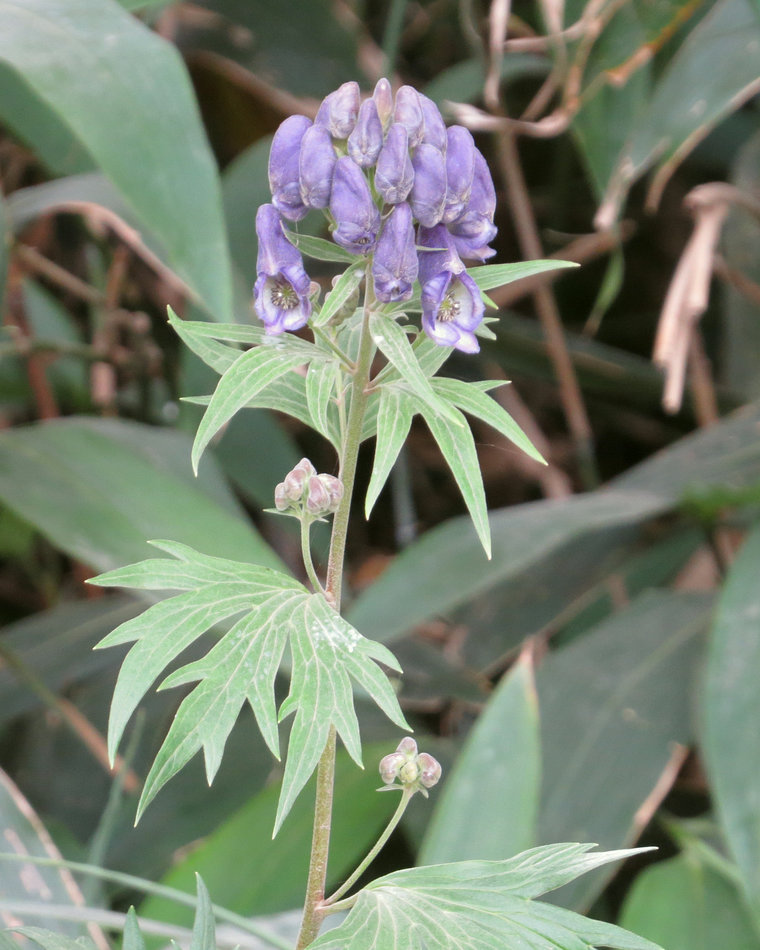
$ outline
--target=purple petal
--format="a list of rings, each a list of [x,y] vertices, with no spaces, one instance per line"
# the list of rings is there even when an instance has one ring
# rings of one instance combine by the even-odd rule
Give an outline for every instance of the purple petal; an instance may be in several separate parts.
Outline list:
[[[299,179],[299,155],[303,137],[312,124],[311,120],[301,115],[293,115],[283,121],[274,135],[269,158],[269,181],[273,203],[281,214],[291,220],[297,221],[304,217],[308,210],[301,198]]]
[[[412,159],[414,174],[414,180],[410,196],[410,202],[414,215],[423,227],[432,228],[441,220],[446,198],[446,168],[444,156],[435,146],[423,142],[418,147]]]
[[[394,114],[394,122],[402,124],[407,130],[409,146],[413,150],[421,142],[424,132],[424,117],[419,94],[413,87],[405,85],[400,87],[396,94]]]
[[[447,195],[442,221],[449,224],[464,213],[471,194],[474,170],[475,154],[475,146],[471,133],[465,127],[454,125],[447,130],[447,140],[448,146],[446,155]]]
[[[311,302],[308,297],[310,281],[304,269],[302,257],[298,251],[286,238],[279,213],[272,204],[264,204],[257,210],[256,227],[258,241],[257,278],[254,289],[254,303],[256,312],[270,333],[280,333],[286,330],[295,330],[305,326],[311,314]]]
[[[322,125],[312,125],[305,133],[302,140],[299,161],[300,197],[307,207],[322,208],[328,207],[334,169],[337,159],[329,131]]]
[[[380,119],[384,130],[390,125],[393,108],[393,96],[391,84],[387,78],[381,78],[376,85],[372,97],[376,104],[378,115]]]
[[[374,203],[366,178],[358,166],[346,155],[336,161],[330,203],[330,211],[336,223],[332,237],[338,244],[355,254],[365,254],[373,248],[380,225],[380,214]]]
[[[422,142],[433,145],[440,151],[445,154],[447,149],[447,130],[441,114],[436,104],[429,97],[418,93],[424,121],[424,129]]]
[[[401,301],[410,299],[418,271],[418,259],[416,250],[411,208],[406,202],[395,206],[383,224],[374,255],[372,270],[376,297],[383,302]]]
[[[356,126],[348,138],[347,147],[349,156],[362,168],[368,168],[375,164],[383,144],[383,127],[377,111],[377,107],[373,99],[367,99],[361,105]]]
[[[316,123],[325,126],[336,139],[347,139],[355,126],[359,110],[360,100],[360,91],[358,83],[351,81],[343,84],[336,90],[328,95],[321,104],[315,119]]]
[[[374,184],[378,192],[387,204],[397,204],[406,200],[412,187],[414,179],[414,172],[408,149],[408,135],[405,127],[399,123],[394,123],[390,128],[377,160]]]

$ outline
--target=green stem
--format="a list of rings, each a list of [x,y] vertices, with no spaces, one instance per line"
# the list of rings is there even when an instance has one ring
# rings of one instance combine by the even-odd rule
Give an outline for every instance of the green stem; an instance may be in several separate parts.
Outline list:
[[[310,530],[312,522],[305,511],[300,520],[300,534],[302,558],[307,575],[312,586],[315,592],[324,593],[324,590],[314,568],[310,545]]]
[[[326,899],[325,903],[332,904],[337,901],[347,892],[366,870],[383,847],[398,824],[416,790],[405,786],[402,790],[401,799],[393,816],[373,847],[351,875],[331,896]]]
[[[359,352],[350,387],[350,406],[340,458],[340,476],[344,486],[344,495],[334,517],[326,582],[325,593],[337,612],[341,608],[342,579],[347,533],[367,396],[366,391],[374,349],[369,327],[369,316],[375,301],[373,288],[369,277],[365,293],[364,314]],[[334,786],[336,737],[335,728],[331,727],[329,737],[318,766],[312,845],[303,917],[296,950],[304,950],[316,937],[326,912],[323,904],[328,860]]]

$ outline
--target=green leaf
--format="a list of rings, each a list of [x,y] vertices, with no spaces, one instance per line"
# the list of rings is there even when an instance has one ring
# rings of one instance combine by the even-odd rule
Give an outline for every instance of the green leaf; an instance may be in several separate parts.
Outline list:
[[[110,755],[114,754],[128,719],[159,673],[203,633],[227,618],[242,615],[203,658],[175,670],[161,685],[161,689],[199,681],[181,703],[168,734],[145,781],[137,818],[162,786],[202,747],[209,783],[217,772],[227,739],[246,699],[252,708],[263,737],[276,756],[279,748],[273,683],[284,651],[289,644],[292,666],[290,693],[278,711],[280,720],[295,711],[275,829],[275,833],[321,756],[330,728],[334,725],[352,757],[360,764],[359,730],[352,699],[351,680],[360,685],[395,723],[407,729],[391,685],[375,661],[398,670],[394,656],[384,647],[365,639],[329,606],[322,595],[311,595],[300,583],[277,571],[202,555],[181,544],[154,542],[177,559],[144,562],[102,575],[94,583],[148,589],[165,588],[184,591],[150,607],[142,616],[121,625],[98,645],[104,647],[137,641],[125,659],[114,692],[108,736]]]
[[[437,393],[463,411],[482,420],[502,434],[533,459],[546,464],[543,458],[522,430],[507,412],[496,401],[480,388],[469,383],[451,378],[439,378],[432,381],[433,387]],[[488,385],[493,387],[503,385],[505,381],[495,381]]]
[[[281,562],[252,527],[212,461],[205,462],[196,480],[188,464],[190,441],[183,433],[128,421],[72,417],[0,433],[0,499],[20,516],[38,528],[55,546],[97,569],[108,569],[146,556],[145,538],[166,535],[193,545],[204,545],[214,553],[278,567]]]
[[[635,127],[619,157],[604,200],[606,221],[617,217],[632,183],[658,162],[660,167],[653,189],[657,196],[673,170],[719,121],[742,105],[760,89],[760,23],[751,0],[718,0],[691,32],[667,65],[644,109],[639,111]],[[711,67],[716,61],[723,65],[719,71]]]
[[[126,916],[123,934],[122,950],[146,950],[146,946],[145,941],[139,927],[139,923],[134,906],[130,906]]]
[[[649,492],[606,491],[557,501],[540,501],[492,512],[490,516],[493,556],[489,562],[484,557],[478,540],[464,518],[456,518],[430,531],[400,554],[371,587],[357,598],[348,614],[354,624],[374,638],[390,642],[430,617],[445,614],[470,601],[497,584],[519,576],[572,540],[601,528],[635,523],[646,519],[669,507],[660,497]],[[410,576],[414,578],[414,597],[408,597]]]
[[[467,269],[467,273],[473,280],[480,290],[484,291],[503,286],[515,281],[538,274],[554,270],[579,267],[578,263],[551,259],[478,266]]]
[[[8,256],[11,237],[7,212],[5,202],[1,192],[0,193],[0,308],[3,308],[8,264]]]
[[[208,891],[200,876],[196,875],[198,901],[190,946],[189,950],[216,950],[215,924],[213,911]]]
[[[427,404],[422,404],[420,411],[456,480],[487,558],[491,559],[491,538],[487,507],[480,466],[473,435],[463,415],[451,406],[458,418],[453,421],[430,410]]]
[[[721,595],[711,634],[703,702],[703,750],[718,813],[730,851],[741,871],[747,902],[760,923],[760,736],[757,725],[760,720],[760,591],[757,586],[760,567],[760,528],[756,527],[748,537],[738,557],[731,568]]]
[[[527,950],[546,950],[550,947],[577,950],[606,947],[622,950],[661,950],[656,945],[611,924],[596,921],[532,899],[594,867],[623,858],[637,851],[584,854],[594,845],[554,845],[525,852],[509,860],[496,862],[472,861],[395,872],[373,881],[360,893],[345,922],[310,945],[316,950],[343,950],[347,947],[372,947],[376,950],[422,950],[428,946],[448,950],[501,950],[512,946]]]
[[[314,325],[319,327],[327,325],[330,321],[354,296],[365,275],[367,263],[361,257],[344,271],[327,294],[317,317],[312,321]]]
[[[13,927],[14,932],[28,938],[44,950],[96,950],[96,944],[90,939],[86,937],[74,938],[65,936],[59,933],[37,927]],[[93,916],[97,915],[98,911],[93,911]]]
[[[286,230],[286,235],[293,245],[306,255],[314,259],[323,261],[353,264],[357,263],[356,256],[333,242],[322,238]]]
[[[30,865],[3,862],[0,866],[0,897],[9,900],[33,900],[38,911],[35,917],[42,922],[43,927],[54,927],[60,934],[60,940],[74,945],[79,950],[83,947],[72,938],[87,933],[85,926],[74,921],[56,919],[54,907],[83,908],[85,900],[70,872],[62,868],[40,867],[33,876],[28,873]],[[0,825],[3,829],[6,847],[20,854],[36,857],[57,859],[61,856],[47,830],[28,801],[4,771],[0,770]],[[13,913],[13,922],[20,925],[26,921],[23,913]],[[45,916],[45,909],[49,904],[50,916]]]
[[[188,892],[192,891],[195,871],[201,875],[220,903],[230,910],[248,916],[282,912],[301,903],[306,886],[313,821],[314,794],[311,782],[294,806],[287,821],[274,842],[271,837],[272,822],[280,792],[280,782],[272,782],[182,857],[163,878],[162,884]],[[359,770],[344,750],[339,750],[336,760],[336,773],[334,811],[337,817],[331,832],[328,890],[336,888],[359,863],[383,829],[396,805],[393,795],[377,795],[378,780],[374,769]],[[148,897],[140,907],[141,915],[187,927],[192,919],[191,910],[170,899],[156,895]],[[365,758],[374,763],[388,751],[388,744],[364,747]]]
[[[197,473],[199,462],[204,450],[216,433],[233,415],[252,401],[256,395],[281,376],[304,362],[303,354],[298,350],[292,352],[285,348],[262,346],[243,352],[225,372],[220,380],[197,430],[191,455],[193,468]]]
[[[737,887],[710,867],[705,865],[689,850],[684,854],[649,867],[637,876],[624,904],[621,916],[621,925],[656,941],[669,950],[694,950],[714,947],[723,950],[757,950],[758,935]]]
[[[427,376],[422,369],[405,331],[392,319],[380,313],[373,312],[370,317],[370,331],[374,342],[397,371],[401,379],[416,396],[434,413],[445,417],[456,426],[465,427],[465,422],[455,408],[436,395]]]
[[[511,856],[535,844],[540,785],[540,743],[537,699],[530,660],[525,656],[504,677],[469,735],[450,775],[446,776],[441,795],[426,833],[418,861],[423,864],[437,864],[476,857],[484,859],[498,859]]]
[[[667,791],[668,766],[674,754],[674,742],[686,747],[692,740],[692,697],[703,654],[711,597],[704,595],[649,591],[573,643],[548,655],[536,674],[541,722],[542,770],[543,791],[538,826],[539,841],[552,841],[584,832],[608,848],[628,845],[641,832],[642,803]],[[601,872],[568,885],[557,898],[564,906],[586,909],[607,881]]]
[[[377,418],[377,431],[374,462],[365,500],[365,515],[367,520],[386,481],[410,430],[415,411],[414,402],[408,395],[388,386],[383,386],[380,391]]]
[[[8,63],[81,142],[121,194],[142,225],[160,239],[175,270],[211,311],[227,318],[232,310],[229,261],[221,209],[221,193],[214,159],[204,134],[190,80],[177,50],[111,0],[102,0],[95,6],[87,0],[1,0],[0,7],[3,29],[0,38],[0,59]],[[146,154],[153,173],[145,175]]]

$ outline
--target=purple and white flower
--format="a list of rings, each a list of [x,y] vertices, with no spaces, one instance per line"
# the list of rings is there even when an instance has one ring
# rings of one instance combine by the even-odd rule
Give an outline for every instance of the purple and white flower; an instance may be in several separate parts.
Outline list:
[[[273,204],[263,204],[258,210],[256,218],[256,228],[258,239],[257,278],[254,289],[254,304],[256,312],[269,333],[275,334],[299,329],[306,325],[311,314],[311,302],[308,296],[310,280],[304,269],[301,253],[286,238],[279,213]]]

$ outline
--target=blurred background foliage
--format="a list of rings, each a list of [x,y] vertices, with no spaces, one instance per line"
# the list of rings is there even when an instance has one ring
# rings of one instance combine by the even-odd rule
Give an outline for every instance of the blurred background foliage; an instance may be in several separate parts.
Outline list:
[[[760,948],[760,402],[760,121],[760,4],[755,0],[544,0],[538,3],[473,0],[197,0],[0,0],[0,209],[3,321],[0,336],[0,815],[7,851],[78,859],[194,890],[193,871],[200,870],[216,902],[247,915],[281,914],[300,904],[310,836],[309,796],[301,798],[276,842],[270,840],[279,771],[244,715],[211,792],[196,761],[164,790],[135,830],[132,823],[139,784],[181,698],[175,689],[151,698],[116,775],[107,770],[103,736],[119,656],[89,648],[142,604],[82,585],[87,576],[146,556],[148,538],[172,538],[217,555],[297,568],[297,540],[265,512],[275,483],[305,453],[325,472],[336,463],[319,437],[275,411],[250,410],[233,421],[194,479],[188,449],[199,412],[178,397],[210,392],[214,375],[180,347],[165,321],[167,303],[187,318],[248,322],[255,265],[254,210],[267,198],[266,163],[271,134],[286,114],[314,113],[320,97],[350,78],[369,90],[380,75],[413,84],[475,133],[498,181],[498,262],[552,255],[584,264],[495,290],[500,320],[478,359],[453,357],[451,375],[513,379],[499,397],[550,461],[541,469],[483,425],[476,433],[492,515],[494,557],[486,563],[429,433],[417,426],[369,525],[357,510],[350,542],[350,618],[363,633],[392,643],[406,670],[399,697],[424,744],[445,761],[447,779],[429,802],[416,802],[379,866],[507,856],[537,843],[588,839],[610,849],[637,841],[660,848],[615,878],[601,870],[556,893],[556,901],[613,919],[672,950]],[[84,897],[102,914],[139,898],[129,884],[74,883],[66,872],[39,867],[32,878],[0,860],[0,916],[78,934]],[[336,882],[375,836],[392,804],[373,792],[378,780],[343,763],[331,871]],[[367,707],[362,720],[370,764],[395,745],[398,737]],[[145,917],[184,927],[193,913],[154,894],[140,908]]]

